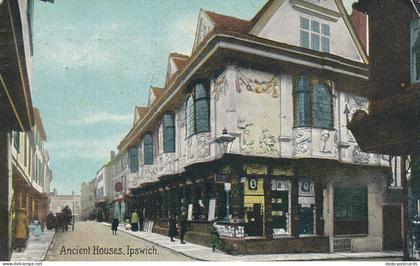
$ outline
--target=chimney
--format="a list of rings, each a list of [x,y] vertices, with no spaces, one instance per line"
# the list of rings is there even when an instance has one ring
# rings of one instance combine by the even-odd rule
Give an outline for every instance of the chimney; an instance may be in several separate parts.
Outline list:
[[[115,159],[115,151],[113,150],[112,149],[110,153],[111,161]]]

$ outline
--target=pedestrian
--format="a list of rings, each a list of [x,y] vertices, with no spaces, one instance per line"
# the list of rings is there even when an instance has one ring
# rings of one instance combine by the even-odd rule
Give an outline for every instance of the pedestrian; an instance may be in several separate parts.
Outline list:
[[[51,230],[55,228],[56,226],[56,219],[53,213],[52,212],[51,210],[47,216],[46,221],[47,230]]]
[[[18,251],[22,251],[22,250],[26,245],[28,237],[28,218],[26,214],[26,209],[24,208],[20,208],[17,210],[17,214],[15,218],[15,247]]]
[[[185,244],[184,239],[185,233],[187,232],[188,226],[187,217],[185,213],[183,213],[180,218],[180,242],[181,244]]]
[[[169,230],[168,234],[170,238],[171,243],[176,241],[172,238],[176,236],[177,236],[178,232],[177,233],[176,223],[176,219],[172,214],[169,219]]]
[[[214,220],[215,221],[211,224],[210,225],[210,244],[212,247],[212,252],[215,252],[216,247],[219,243],[220,239],[218,231],[216,225],[216,221]]]
[[[30,231],[32,236],[34,236],[35,239],[38,239],[42,234],[42,230],[41,225],[37,217],[35,217],[33,221],[29,227],[30,227]]]
[[[112,224],[111,227],[113,235],[117,235],[117,233],[119,222],[119,220],[115,215],[112,220]]]
[[[138,226],[139,218],[137,212],[137,210],[134,210],[131,215],[131,230],[134,231],[138,231]]]

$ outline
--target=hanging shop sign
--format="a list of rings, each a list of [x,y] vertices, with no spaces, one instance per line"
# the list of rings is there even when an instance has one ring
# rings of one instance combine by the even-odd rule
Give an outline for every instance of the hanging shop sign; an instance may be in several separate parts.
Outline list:
[[[188,207],[188,218],[187,218],[190,222],[192,220],[193,206],[193,204],[189,204]]]
[[[215,214],[216,200],[214,199],[210,199],[209,202],[208,219],[208,221],[211,221],[215,219]]]
[[[216,173],[214,176],[215,180],[215,183],[226,183],[228,179],[227,176],[228,175],[220,174]]]
[[[256,178],[250,178],[248,184],[250,190],[257,190],[258,188],[258,182]]]
[[[289,183],[287,179],[279,179],[281,180],[276,179],[272,179],[271,184],[271,190],[276,191],[288,191],[289,189]]]

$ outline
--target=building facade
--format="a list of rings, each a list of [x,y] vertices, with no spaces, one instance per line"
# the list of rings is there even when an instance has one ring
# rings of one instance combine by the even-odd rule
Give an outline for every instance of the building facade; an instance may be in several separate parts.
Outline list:
[[[96,219],[95,205],[96,201],[96,193],[95,180],[92,180],[88,182],[83,182],[81,185],[81,219],[84,220],[92,220]]]
[[[154,223],[153,231],[166,234],[169,215],[187,215],[190,227],[185,239],[207,245],[209,234],[208,225],[216,219],[224,250],[232,254],[351,251],[380,251],[384,249],[386,236],[383,206],[391,204],[386,197],[389,180],[392,176],[390,157],[362,152],[346,125],[356,109],[368,110],[369,106],[367,99],[368,62],[366,54],[341,1],[285,0],[270,0],[250,21],[201,10],[191,57],[174,53],[169,56],[167,75],[164,89],[150,87],[148,107],[136,107],[133,126],[118,147],[122,165],[114,174],[116,182],[120,182],[130,190],[125,199],[130,209],[137,209],[141,216]],[[222,141],[228,135],[232,143]]]

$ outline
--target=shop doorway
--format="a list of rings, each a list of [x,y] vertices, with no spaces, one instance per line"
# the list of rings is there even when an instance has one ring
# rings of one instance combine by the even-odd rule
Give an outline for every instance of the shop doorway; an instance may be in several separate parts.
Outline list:
[[[402,243],[401,236],[401,211],[400,206],[384,206],[383,209],[383,250],[401,250]]]
[[[249,212],[249,221],[247,231],[249,236],[262,236],[263,234],[263,216],[261,212],[262,208],[261,204],[257,203],[255,203],[251,212]]]

